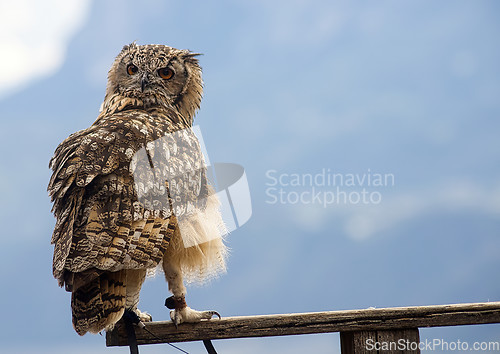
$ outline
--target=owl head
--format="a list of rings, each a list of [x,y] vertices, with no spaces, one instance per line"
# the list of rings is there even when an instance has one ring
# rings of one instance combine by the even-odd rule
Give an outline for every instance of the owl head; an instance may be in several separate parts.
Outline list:
[[[199,54],[177,49],[164,45],[138,45],[134,43],[125,46],[116,58],[109,72],[104,107],[111,107],[121,100],[131,106],[146,108],[161,106],[173,108],[186,119],[192,122],[193,117],[200,105],[203,89],[203,85],[200,66],[196,57]]]

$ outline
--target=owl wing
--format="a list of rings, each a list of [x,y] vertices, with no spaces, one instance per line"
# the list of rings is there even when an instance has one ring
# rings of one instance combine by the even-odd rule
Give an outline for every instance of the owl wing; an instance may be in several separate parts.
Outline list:
[[[60,284],[73,285],[67,274],[81,273],[92,278],[101,270],[138,269],[153,267],[161,260],[176,226],[170,221],[174,207],[178,218],[189,212],[187,199],[207,194],[207,181],[203,168],[182,177],[183,163],[194,164],[203,156],[186,156],[186,147],[198,143],[194,134],[187,134],[182,140],[175,139],[170,147],[163,137],[183,127],[164,118],[156,119],[141,111],[127,111],[99,120],[91,127],[72,135],[59,145],[50,163],[53,173],[47,189],[54,204],[53,209],[57,221],[51,241],[54,245],[53,271]],[[202,197],[193,201],[196,208],[203,208]],[[162,188],[164,176],[171,176],[167,188]],[[145,149],[149,159],[136,159]],[[171,197],[175,189],[176,206]],[[139,177],[139,184],[133,181]],[[148,164],[154,160],[155,166]]]

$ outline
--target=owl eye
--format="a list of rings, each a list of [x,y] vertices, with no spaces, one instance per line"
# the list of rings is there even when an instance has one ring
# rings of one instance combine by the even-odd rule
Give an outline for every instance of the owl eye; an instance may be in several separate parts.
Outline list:
[[[138,68],[134,65],[133,64],[129,64],[127,67],[127,72],[129,75],[133,75],[137,73],[138,72]]]
[[[174,73],[174,72],[172,69],[168,68],[162,68],[158,70],[158,73],[161,78],[167,80],[173,77]]]

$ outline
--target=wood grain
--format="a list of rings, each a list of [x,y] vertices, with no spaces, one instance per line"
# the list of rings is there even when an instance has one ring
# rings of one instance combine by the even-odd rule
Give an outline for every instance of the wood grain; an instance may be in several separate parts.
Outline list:
[[[389,330],[367,331],[355,331],[341,332],[340,337],[342,354],[367,354],[372,353],[395,354],[403,353],[410,354],[420,354],[418,346],[420,340],[418,328],[412,329],[399,329]]]
[[[412,329],[423,327],[466,325],[493,323],[500,323],[500,302],[425,306],[390,308],[370,309],[270,315],[231,317],[206,321],[194,324],[181,324],[178,329],[169,321],[147,323],[145,327],[158,338],[139,328],[135,328],[138,344],[148,344],[174,342],[197,341],[207,339],[218,339],[275,336],[337,332],[360,331],[373,331],[397,329]],[[120,321],[113,331],[106,333],[106,346],[123,346],[128,344],[124,326]]]

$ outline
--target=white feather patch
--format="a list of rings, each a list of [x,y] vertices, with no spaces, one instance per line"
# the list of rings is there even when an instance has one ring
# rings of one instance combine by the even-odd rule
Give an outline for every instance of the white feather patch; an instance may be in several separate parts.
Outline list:
[[[183,275],[187,283],[196,282],[203,283],[226,271],[226,259],[228,251],[225,245],[223,236],[227,233],[219,208],[219,203],[216,194],[212,193],[208,198],[205,210],[195,210],[190,215],[180,218],[178,230],[174,235],[167,251],[171,261],[178,262],[182,270]]]

